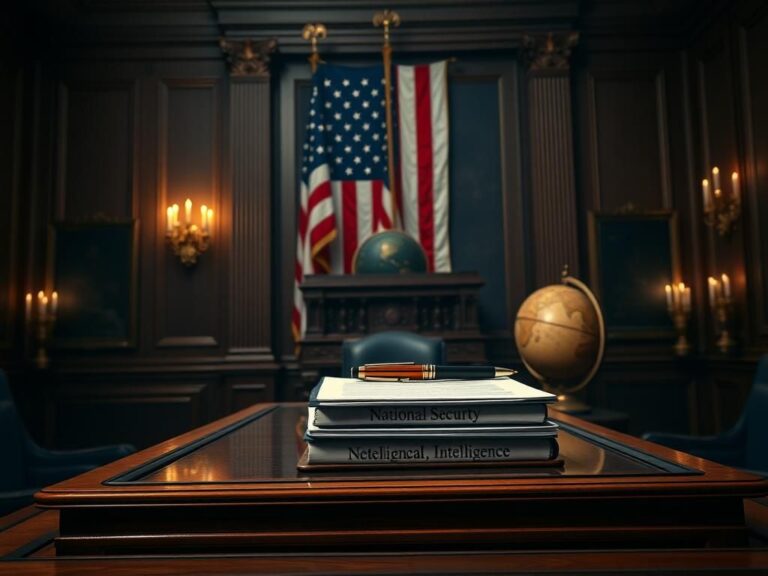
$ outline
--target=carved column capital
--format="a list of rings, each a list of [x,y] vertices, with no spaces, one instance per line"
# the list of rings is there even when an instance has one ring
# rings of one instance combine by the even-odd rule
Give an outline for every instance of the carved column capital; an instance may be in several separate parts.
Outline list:
[[[230,65],[230,75],[238,77],[270,77],[269,65],[271,56],[277,48],[277,40],[273,38],[261,41],[255,41],[250,39],[242,40],[230,40],[222,38],[219,43]]]
[[[578,44],[579,34],[575,32],[551,33],[546,34],[532,35],[524,35],[523,42],[525,60],[531,70],[569,70],[571,50]]]

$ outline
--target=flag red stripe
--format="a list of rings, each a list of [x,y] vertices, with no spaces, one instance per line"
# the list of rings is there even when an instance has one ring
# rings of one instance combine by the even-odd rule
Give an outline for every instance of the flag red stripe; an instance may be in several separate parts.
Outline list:
[[[327,217],[316,224],[311,230],[309,234],[310,245],[313,249],[320,244],[321,244],[324,239],[335,230],[335,218],[332,214]]]
[[[429,272],[434,271],[434,223],[433,200],[433,177],[434,173],[433,164],[430,70],[429,66],[416,66],[415,71],[416,134],[417,148],[418,198],[421,243],[427,255]]]
[[[343,241],[344,272],[349,274],[352,270],[352,262],[357,246],[358,233],[357,228],[357,189],[354,181],[342,181],[342,219]]]
[[[308,202],[307,213],[311,214],[316,206],[332,196],[331,184],[330,181],[324,181],[316,186],[314,190],[310,191]]]

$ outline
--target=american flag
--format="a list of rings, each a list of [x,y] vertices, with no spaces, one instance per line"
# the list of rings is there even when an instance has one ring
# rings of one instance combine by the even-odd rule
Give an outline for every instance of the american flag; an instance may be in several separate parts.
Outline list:
[[[351,273],[356,249],[371,234],[403,223],[404,230],[420,241],[427,254],[430,271],[451,271],[448,241],[448,187],[447,82],[445,62],[432,65],[396,67],[398,93],[394,95],[397,108],[393,113],[402,128],[398,146],[400,194],[397,203],[390,192],[389,182],[384,70],[382,66],[354,67],[320,65],[314,76],[303,150],[292,328],[296,342],[304,332],[306,316],[299,286],[307,273]]]

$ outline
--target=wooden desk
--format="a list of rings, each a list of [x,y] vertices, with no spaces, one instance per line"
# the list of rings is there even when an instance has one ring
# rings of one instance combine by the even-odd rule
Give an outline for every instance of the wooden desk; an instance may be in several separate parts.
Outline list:
[[[564,468],[504,468],[305,474],[295,470],[302,448],[304,405],[262,405],[256,406],[119,461],[41,491],[35,498],[40,506],[60,513],[56,552],[61,555],[232,553],[377,554],[409,552],[432,553],[523,550],[742,547],[748,543],[742,499],[768,494],[768,481],[590,424],[564,414],[556,415],[563,426],[559,435]]]

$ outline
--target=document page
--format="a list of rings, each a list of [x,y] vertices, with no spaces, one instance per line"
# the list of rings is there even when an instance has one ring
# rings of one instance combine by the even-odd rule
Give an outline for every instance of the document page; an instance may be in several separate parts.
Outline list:
[[[432,380],[401,382],[366,381],[350,378],[324,377],[312,399],[316,404],[353,402],[358,403],[404,402],[411,403],[452,403],[515,402],[519,401],[548,402],[555,400],[555,395],[539,390],[507,377],[479,380]]]

